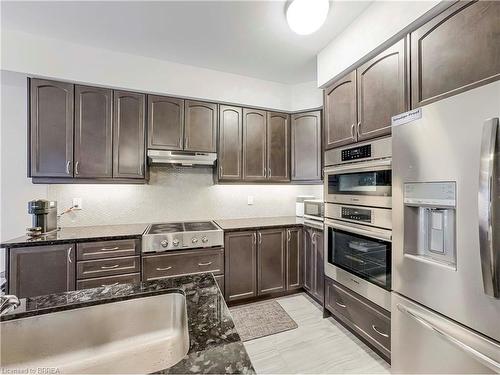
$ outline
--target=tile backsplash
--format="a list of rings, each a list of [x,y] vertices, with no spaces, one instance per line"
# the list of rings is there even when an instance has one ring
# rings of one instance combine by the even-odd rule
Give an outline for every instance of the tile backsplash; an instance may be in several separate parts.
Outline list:
[[[83,209],[61,216],[60,226],[76,226],[155,222],[185,220],[281,216],[295,215],[295,199],[297,195],[311,195],[321,198],[323,193],[323,185],[293,185],[287,184],[233,185],[213,184],[212,168],[194,168],[170,166],[152,166],[148,185],[49,185],[48,192],[49,199],[58,201],[59,213],[72,205],[73,198],[82,198]],[[253,197],[253,204],[248,206],[249,197]]]

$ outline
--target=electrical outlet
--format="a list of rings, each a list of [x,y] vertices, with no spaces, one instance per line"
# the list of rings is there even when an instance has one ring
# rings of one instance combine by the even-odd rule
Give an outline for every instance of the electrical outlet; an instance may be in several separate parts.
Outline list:
[[[72,209],[76,210],[80,210],[83,209],[82,200],[82,198],[73,198],[73,202],[72,203],[74,208]]]
[[[248,196],[247,199],[247,204],[249,205],[253,205],[254,203],[254,197],[252,196]]]

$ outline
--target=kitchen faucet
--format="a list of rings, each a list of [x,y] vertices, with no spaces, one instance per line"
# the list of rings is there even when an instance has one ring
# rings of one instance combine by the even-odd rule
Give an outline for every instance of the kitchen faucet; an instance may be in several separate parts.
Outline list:
[[[20,306],[20,302],[17,296],[13,295],[4,295],[0,296],[0,316],[6,314]]]

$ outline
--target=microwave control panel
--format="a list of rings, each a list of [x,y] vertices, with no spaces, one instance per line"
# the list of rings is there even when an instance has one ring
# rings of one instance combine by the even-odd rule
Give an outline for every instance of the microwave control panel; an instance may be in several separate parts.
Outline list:
[[[347,161],[360,159],[367,158],[371,157],[371,143],[366,145],[342,150],[341,155],[341,161]]]
[[[372,219],[372,214],[371,210],[367,209],[362,209],[350,207],[342,207],[341,212],[341,217],[344,219],[357,221],[362,222],[371,223]]]

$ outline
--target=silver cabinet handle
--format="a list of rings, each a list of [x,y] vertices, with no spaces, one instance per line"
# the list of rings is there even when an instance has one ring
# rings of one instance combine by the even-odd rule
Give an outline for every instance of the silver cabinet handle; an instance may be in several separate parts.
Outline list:
[[[212,264],[212,262],[208,262],[204,263],[198,263],[198,266],[208,266]]]
[[[314,244],[317,242],[315,240],[316,232],[312,232],[312,243]]]
[[[116,283],[108,284],[102,284],[101,287],[110,287],[115,286],[119,284],[119,282],[114,282]]]
[[[79,161],[76,161],[75,164],[75,174],[78,175],[79,173]]]
[[[255,246],[256,243],[256,234],[254,231],[253,236],[253,242]]]
[[[159,271],[166,271],[172,269],[172,266],[167,266],[169,267],[160,268],[162,267],[157,267],[156,270]]]
[[[356,132],[357,134],[357,138],[359,141],[360,137],[360,132],[361,122],[360,120],[357,124]]]
[[[268,177],[271,178],[272,177],[271,172],[271,168],[268,168]]]
[[[139,174],[142,176],[144,173],[144,166],[141,162],[139,170]]]
[[[480,161],[479,189],[478,193],[479,225],[480,253],[482,272],[484,292],[488,295],[495,298],[500,298],[500,262],[494,260],[499,258],[500,244],[495,244],[494,226],[493,219],[495,215],[494,209],[497,204],[493,196],[495,191],[494,185],[496,181],[494,176],[496,143],[499,137],[499,118],[493,118],[486,121],[483,127]]]
[[[223,169],[222,164],[219,168],[219,176],[222,177],[223,175]]]
[[[355,125],[354,122],[351,126],[351,137],[354,141],[356,139],[355,132]]]
[[[371,326],[374,331],[381,336],[387,338],[389,337],[389,335],[380,331],[375,325],[373,325]]]
[[[339,306],[343,308],[346,308],[346,305],[341,303],[337,301],[334,302]]]
[[[67,254],[67,259],[68,263],[72,263],[72,256],[71,258],[72,247],[70,247],[69,249],[68,247]]]
[[[116,247],[110,248],[101,248],[100,252],[101,251],[111,251],[118,250],[119,248],[117,245]]]
[[[290,242],[291,236],[291,234],[290,229],[287,229],[287,241]]]
[[[120,266],[118,265],[120,264],[114,264],[116,265],[108,266],[101,266],[101,269],[105,270],[110,269],[114,269]]]
[[[260,245],[262,242],[262,236],[261,232],[258,232],[259,242]]]
[[[413,319],[424,327],[436,333],[449,342],[473,357],[478,361],[495,371],[496,373],[500,373],[500,362],[486,355],[456,338],[449,333],[437,326],[424,316],[418,312],[399,303],[396,306],[399,311],[405,314]],[[500,353],[500,346],[488,340],[479,337],[479,339],[482,345],[491,346],[490,353]]]
[[[66,164],[66,174],[70,174],[70,169],[71,161],[67,161]]]

